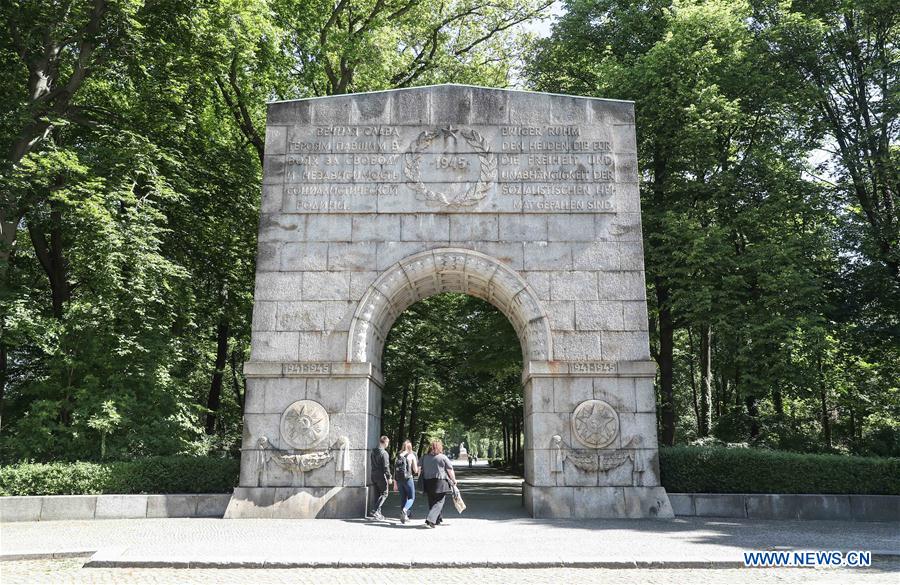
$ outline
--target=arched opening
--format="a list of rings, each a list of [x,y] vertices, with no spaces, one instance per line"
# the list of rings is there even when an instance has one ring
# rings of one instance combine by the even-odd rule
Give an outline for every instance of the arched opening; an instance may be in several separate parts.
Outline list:
[[[495,307],[481,299],[460,293],[442,293],[416,302],[399,315],[388,334],[383,353],[384,385],[381,405],[382,430],[392,441],[392,454],[396,455],[404,440],[410,440],[419,461],[427,449],[429,438],[439,438],[445,443],[445,453],[452,459],[467,505],[467,517],[505,518],[525,515],[522,505],[522,478],[524,458],[524,406],[522,382],[522,354],[516,332],[507,318]],[[426,511],[425,498],[419,498],[411,513],[421,518]],[[386,514],[396,511],[392,505]]]
[[[348,362],[369,362],[386,379],[373,416],[382,419],[373,424],[397,441],[408,438],[415,442],[414,449],[421,453],[423,441],[433,434],[447,440],[449,449],[460,463],[460,444],[468,433],[489,435],[484,451],[497,452],[509,470],[502,479],[479,486],[470,495],[480,492],[487,497],[501,495],[511,496],[515,503],[485,502],[483,513],[512,508],[521,515],[521,477],[525,448],[528,438],[524,423],[522,377],[523,368],[529,361],[550,361],[552,353],[549,319],[531,288],[520,276],[494,258],[468,249],[442,248],[413,255],[388,268],[364,294],[350,326],[348,349]],[[506,359],[495,359],[494,370],[486,362],[479,378],[473,359],[477,344],[458,343],[455,352],[466,359],[466,364],[442,363],[442,375],[431,379],[445,389],[454,388],[459,395],[447,398],[440,415],[449,428],[424,428],[419,413],[414,421],[411,415],[416,389],[414,372],[411,380],[403,375],[403,367],[427,364],[420,356],[404,356],[397,346],[385,349],[393,330],[414,337],[415,329],[441,322],[445,325],[443,332],[432,331],[439,339],[441,334],[457,337],[466,333],[460,327],[484,327],[484,351],[507,354]],[[468,376],[471,383],[477,376],[477,391],[486,395],[479,405],[494,404],[488,397],[493,391],[494,399],[511,396],[506,408],[485,414],[481,422],[500,423],[479,427],[477,413],[467,413],[464,408],[448,408],[446,402],[465,400],[459,387],[466,382],[453,376]],[[401,342],[407,353],[415,351],[415,338]],[[511,360],[507,353],[520,347],[521,359]],[[386,352],[393,370],[385,371],[382,360]],[[440,316],[449,306],[458,310]],[[418,310],[413,306],[424,299],[428,299]],[[419,343],[436,341],[419,337]],[[403,394],[404,387],[407,393],[405,408]],[[441,293],[457,293],[448,298]],[[474,445],[477,454],[483,447]],[[453,359],[451,350],[445,358]]]

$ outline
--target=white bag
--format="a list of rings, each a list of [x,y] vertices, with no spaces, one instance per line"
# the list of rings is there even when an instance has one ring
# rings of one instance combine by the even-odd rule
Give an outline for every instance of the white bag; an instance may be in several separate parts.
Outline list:
[[[466,509],[466,505],[463,500],[460,492],[457,486],[455,484],[451,486],[452,488],[452,497],[453,503],[458,513],[462,513]]]

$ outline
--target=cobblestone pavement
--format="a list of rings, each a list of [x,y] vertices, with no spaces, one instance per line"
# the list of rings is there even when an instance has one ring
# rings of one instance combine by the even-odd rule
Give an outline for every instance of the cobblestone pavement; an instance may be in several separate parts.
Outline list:
[[[277,584],[282,583],[305,584],[381,584],[436,583],[489,585],[505,583],[528,584],[564,583],[571,585],[594,583],[615,584],[647,583],[696,584],[725,583],[778,583],[782,584],[805,583],[845,584],[852,583],[880,584],[885,583],[897,584],[900,579],[900,562],[875,563],[875,567],[868,569],[618,569],[447,569],[436,573],[434,569],[418,570],[374,569],[81,569],[84,559],[60,559],[62,560],[10,561],[0,563],[0,579],[5,585],[25,583],[79,583],[156,584],[175,583],[196,584],[217,583]]]

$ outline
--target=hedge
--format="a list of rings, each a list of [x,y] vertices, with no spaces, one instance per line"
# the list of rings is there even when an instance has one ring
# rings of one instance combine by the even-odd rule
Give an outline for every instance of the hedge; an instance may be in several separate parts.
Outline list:
[[[807,493],[830,494],[867,494],[900,495],[900,458],[864,457],[823,454],[802,454],[750,448],[702,447],[670,447],[660,449],[661,484],[671,493],[769,493],[792,494]]]
[[[203,457],[172,456],[168,457],[154,457],[131,461],[102,463],[75,462],[39,463],[24,463],[0,466],[0,496],[84,494],[197,493],[228,493],[238,484],[239,460]]]
[[[699,447],[660,448],[661,483],[668,491],[674,493],[847,493],[900,495],[900,458],[887,458],[802,454],[747,448]],[[21,495],[175,493],[228,493],[238,484],[239,462],[233,459],[201,457],[155,457],[125,462],[95,463],[22,463],[0,467],[0,496]]]

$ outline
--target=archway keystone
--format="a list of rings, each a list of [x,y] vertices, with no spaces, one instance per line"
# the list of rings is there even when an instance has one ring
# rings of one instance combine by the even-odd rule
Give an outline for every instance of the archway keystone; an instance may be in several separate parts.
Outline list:
[[[381,433],[381,355],[387,334],[398,315],[416,301],[448,290],[483,298],[500,309],[515,327],[523,352],[525,467],[524,502],[536,517],[672,517],[666,491],[660,487],[653,383],[655,364],[650,360],[633,106],[631,102],[450,85],[270,103],[268,109],[250,359],[243,369],[247,380],[240,479],[226,517],[362,517],[368,508],[368,453]]]

